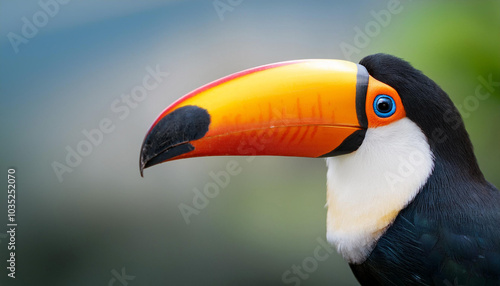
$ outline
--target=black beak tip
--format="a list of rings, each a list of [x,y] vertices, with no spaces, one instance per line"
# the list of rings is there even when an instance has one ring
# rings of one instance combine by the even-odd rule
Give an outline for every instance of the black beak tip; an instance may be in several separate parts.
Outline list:
[[[144,150],[142,146],[140,154],[139,167],[141,177],[144,177],[143,173],[144,167],[145,169],[145,164],[143,154],[143,152]]]
[[[148,137],[147,134],[141,146],[140,156],[139,161],[139,169],[141,177],[144,177],[144,169],[149,168],[148,163],[150,159],[148,153],[149,153],[148,150],[146,142]]]
[[[187,105],[179,108],[164,117],[155,125],[154,125],[146,136],[141,147],[139,166],[140,173],[142,178],[144,169],[172,159],[180,155],[193,151],[194,147],[189,142],[192,140],[202,139],[208,131],[210,123],[210,116],[207,110],[196,106]]]
[[[144,177],[143,173],[143,169],[144,169],[141,163],[140,170],[140,174],[142,178]]]

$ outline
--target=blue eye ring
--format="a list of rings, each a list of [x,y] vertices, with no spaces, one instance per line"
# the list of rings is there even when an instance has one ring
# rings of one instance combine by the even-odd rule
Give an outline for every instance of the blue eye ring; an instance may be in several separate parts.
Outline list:
[[[377,96],[376,97],[373,104],[373,108],[376,115],[382,118],[386,118],[389,117],[395,113],[396,109],[396,104],[393,98],[387,95],[382,94]]]

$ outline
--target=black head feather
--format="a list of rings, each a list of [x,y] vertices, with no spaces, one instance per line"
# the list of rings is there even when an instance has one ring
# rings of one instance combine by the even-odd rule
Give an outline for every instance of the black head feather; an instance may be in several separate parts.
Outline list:
[[[414,68],[407,62],[397,57],[385,54],[376,54],[365,57],[359,63],[366,67],[370,75],[396,89],[402,100],[407,116],[421,128],[427,138],[434,155],[456,167],[465,173],[477,179],[484,180],[474,155],[472,145],[460,114],[447,94],[433,81],[418,70]]]

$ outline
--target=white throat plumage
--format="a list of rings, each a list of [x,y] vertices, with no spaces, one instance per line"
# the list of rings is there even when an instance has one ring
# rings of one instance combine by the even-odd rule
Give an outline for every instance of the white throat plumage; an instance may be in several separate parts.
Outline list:
[[[349,154],[336,157],[327,158],[328,171],[327,176],[327,239],[349,263],[359,264],[365,261],[375,246],[379,238],[392,223],[400,211],[413,200],[432,172],[434,164],[432,152],[425,136],[420,128],[407,117],[385,126],[367,129],[364,141],[357,151]]]

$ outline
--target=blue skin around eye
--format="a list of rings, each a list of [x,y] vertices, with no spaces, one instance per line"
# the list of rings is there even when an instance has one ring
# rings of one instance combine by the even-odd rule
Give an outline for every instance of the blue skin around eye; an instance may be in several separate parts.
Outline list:
[[[394,99],[387,95],[379,95],[375,98],[373,106],[375,112],[377,116],[384,118],[388,117],[394,114],[396,110],[396,105]],[[386,112],[382,112],[377,109],[377,105],[381,99],[389,99],[391,106],[391,107],[390,111]]]

